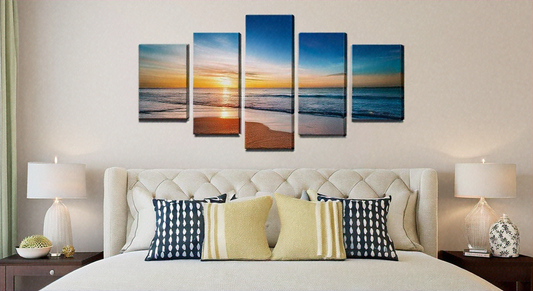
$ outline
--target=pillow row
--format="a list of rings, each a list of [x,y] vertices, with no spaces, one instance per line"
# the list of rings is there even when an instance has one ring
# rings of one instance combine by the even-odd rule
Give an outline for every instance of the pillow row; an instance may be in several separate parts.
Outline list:
[[[378,196],[374,196],[359,189],[356,193],[351,193],[350,198],[376,198],[386,196],[391,196],[392,198],[388,215],[387,224],[388,231],[396,250],[405,250],[424,251],[419,241],[416,226],[416,207],[418,196],[417,191],[411,191],[399,180],[390,185],[385,192]],[[152,199],[179,199],[180,195],[174,195],[158,194],[155,196],[147,190],[142,187],[134,187],[132,191],[128,191],[127,198],[130,214],[132,218],[128,226],[129,230],[126,242],[121,251],[126,252],[148,249],[154,236],[156,220]],[[275,247],[280,234],[281,224],[275,199],[265,224],[267,239],[271,248]],[[317,201],[317,192],[309,190],[302,192],[301,199],[308,200]],[[240,198],[236,200],[248,199],[260,196],[273,196],[272,192],[257,192],[255,196]],[[227,199],[234,196],[229,191]],[[182,197],[188,197],[182,193]],[[352,195],[361,195],[357,196],[352,197]]]
[[[280,234],[276,245],[271,253],[265,231],[265,224],[273,202],[270,195],[247,200],[240,199],[224,204],[220,200],[188,201],[174,201],[154,199],[153,202],[157,218],[156,230],[146,260],[190,258],[200,258],[204,260],[332,260],[341,260],[350,257],[364,257],[397,260],[394,246],[387,233],[386,220],[390,198],[351,201],[347,202],[334,198],[320,197],[320,201],[310,202],[274,193],[281,223]]]

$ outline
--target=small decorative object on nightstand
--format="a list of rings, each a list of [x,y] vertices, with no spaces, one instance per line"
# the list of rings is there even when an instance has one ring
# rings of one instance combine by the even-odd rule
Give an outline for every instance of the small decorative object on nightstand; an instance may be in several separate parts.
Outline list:
[[[46,257],[38,259],[30,260],[22,258],[18,255],[13,255],[0,260],[0,290],[4,290],[8,291],[21,289],[15,287],[15,277],[48,277],[54,280],[71,272],[79,268],[101,259],[103,259],[103,252],[76,252],[73,258],[53,257]],[[47,284],[52,283],[49,280]]]
[[[63,246],[62,253],[65,257],[66,258],[70,258],[74,256],[75,250],[73,246],[69,245],[68,245],[64,247]]]
[[[479,276],[505,291],[510,290],[532,290],[533,264],[533,258],[527,256],[521,255],[516,258],[501,258],[495,257],[487,258],[465,257],[461,251],[439,251],[439,259],[446,261],[473,273]]]
[[[506,214],[502,214],[504,215],[495,223],[491,226],[490,231],[490,241],[491,251],[493,255],[497,257],[513,258],[519,256],[519,231],[517,226],[513,224]]]

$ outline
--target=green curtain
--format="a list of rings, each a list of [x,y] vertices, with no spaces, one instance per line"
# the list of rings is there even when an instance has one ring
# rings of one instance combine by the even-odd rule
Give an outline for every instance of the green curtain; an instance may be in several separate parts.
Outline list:
[[[17,240],[17,173],[16,150],[16,105],[17,71],[18,33],[18,18],[16,1],[12,0],[0,0],[0,11],[1,53],[0,58],[1,66],[0,77],[1,81],[0,85],[1,91],[0,116],[1,127],[0,128],[1,159],[0,176],[0,257],[2,258],[14,253]]]

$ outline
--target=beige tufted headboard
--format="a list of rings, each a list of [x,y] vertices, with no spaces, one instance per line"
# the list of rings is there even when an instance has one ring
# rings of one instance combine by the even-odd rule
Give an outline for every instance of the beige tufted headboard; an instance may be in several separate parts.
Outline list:
[[[175,169],[129,170],[114,167],[106,170],[104,180],[104,255],[107,257],[118,254],[125,242],[133,219],[128,209],[127,194],[135,187],[143,187],[149,191],[163,197],[167,195],[169,199],[177,199],[202,198],[235,191],[237,197],[253,196],[258,192],[277,192],[296,197],[300,197],[302,190],[310,189],[347,197],[370,197],[383,194],[394,183],[402,183],[413,191],[418,190],[418,199],[416,209],[417,232],[425,253],[436,257],[437,251],[437,196],[438,192],[436,171],[429,169],[396,169],[392,170],[376,169],[271,169],[261,170],[239,169],[191,169],[185,170]]]

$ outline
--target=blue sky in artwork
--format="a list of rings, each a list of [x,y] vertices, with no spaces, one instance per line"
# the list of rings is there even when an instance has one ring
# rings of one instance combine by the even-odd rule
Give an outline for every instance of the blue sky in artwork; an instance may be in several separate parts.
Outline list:
[[[239,84],[240,37],[240,33],[194,33],[193,37],[194,41],[194,71],[194,88],[237,88]]]
[[[352,71],[353,75],[375,75],[394,74],[403,73],[403,45],[352,45]]]
[[[293,54],[294,24],[294,16],[290,15],[246,15],[246,52],[247,58],[250,57],[274,64],[292,64]]]
[[[181,88],[186,87],[188,45],[182,44],[168,44],[164,45],[148,44],[139,44],[139,88]]]
[[[194,47],[200,46],[199,47],[209,48],[222,51],[238,51],[239,47],[239,33],[194,33]]]
[[[143,67],[161,68],[164,69],[173,64],[177,62],[181,62],[185,63],[187,58],[186,49],[187,45],[139,45],[139,54],[140,66]]]
[[[345,65],[346,39],[346,33],[299,33],[299,68],[308,70],[312,70],[323,75],[344,73]]]

